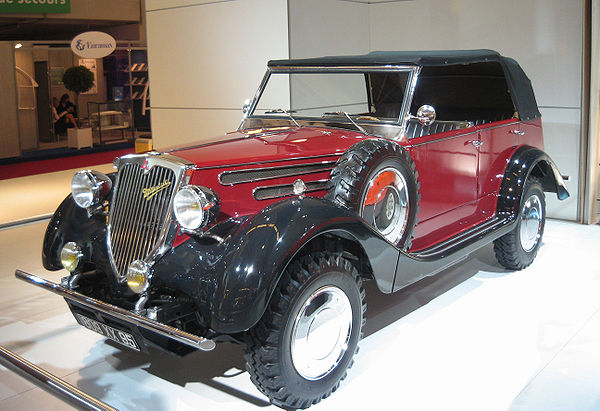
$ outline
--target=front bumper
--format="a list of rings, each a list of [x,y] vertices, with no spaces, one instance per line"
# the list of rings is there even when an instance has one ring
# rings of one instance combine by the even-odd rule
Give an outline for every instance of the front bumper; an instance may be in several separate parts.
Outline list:
[[[114,318],[120,322],[134,328],[141,328],[199,350],[208,351],[214,349],[216,345],[214,341],[181,330],[150,319],[132,312],[87,296],[63,286],[33,275],[16,269],[15,274],[16,278],[32,284],[59,295],[63,297],[68,301],[88,308]]]

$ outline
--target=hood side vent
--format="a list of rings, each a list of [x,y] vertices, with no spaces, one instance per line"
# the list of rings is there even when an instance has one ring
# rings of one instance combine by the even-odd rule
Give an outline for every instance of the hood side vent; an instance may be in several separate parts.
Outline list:
[[[231,185],[254,182],[264,180],[295,176],[332,170],[336,163],[335,161],[324,161],[324,162],[276,167],[258,168],[230,171],[225,171],[219,175],[219,182],[223,185]]]

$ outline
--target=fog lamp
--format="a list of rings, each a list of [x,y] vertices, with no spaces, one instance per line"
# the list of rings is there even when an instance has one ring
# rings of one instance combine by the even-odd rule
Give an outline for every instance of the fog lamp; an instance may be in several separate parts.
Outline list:
[[[145,291],[149,285],[149,281],[150,269],[147,263],[143,261],[139,260],[135,260],[129,265],[126,276],[127,283],[130,289],[134,292],[139,294]]]
[[[80,260],[83,256],[83,254],[79,246],[74,242],[67,242],[63,247],[60,253],[60,260],[63,267],[70,272],[74,272],[77,268]]]

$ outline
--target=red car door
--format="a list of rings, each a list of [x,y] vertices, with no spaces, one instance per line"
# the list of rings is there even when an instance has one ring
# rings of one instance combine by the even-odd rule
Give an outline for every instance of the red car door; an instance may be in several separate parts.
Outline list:
[[[415,230],[415,236],[411,250],[415,251],[426,248],[472,226],[477,222],[478,178],[478,150],[479,140],[477,127],[468,128],[409,139],[408,146],[412,157],[416,164],[420,186],[421,197],[420,201],[419,222]]]

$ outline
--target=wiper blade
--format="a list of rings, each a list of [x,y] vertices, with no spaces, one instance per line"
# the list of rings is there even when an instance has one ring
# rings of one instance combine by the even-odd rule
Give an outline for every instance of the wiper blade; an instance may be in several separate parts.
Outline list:
[[[302,127],[298,122],[292,115],[291,112],[293,111],[288,111],[284,109],[280,108],[275,109],[271,110],[265,112],[265,114],[279,114],[277,113],[285,114],[295,123],[297,127],[301,128]]]
[[[332,115],[345,116],[358,130],[364,134],[369,135],[370,135],[364,128],[357,123],[352,118],[347,112],[343,111],[339,112],[328,112],[323,114],[328,115]]]

